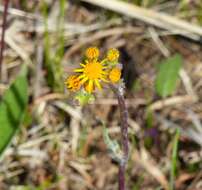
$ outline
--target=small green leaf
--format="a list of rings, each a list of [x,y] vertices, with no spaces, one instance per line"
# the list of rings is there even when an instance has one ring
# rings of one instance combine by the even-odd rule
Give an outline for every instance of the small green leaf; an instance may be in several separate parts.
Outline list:
[[[26,74],[26,70],[23,70],[23,73],[19,75],[9,88],[5,93],[0,104],[0,155],[1,155],[12,139],[19,127],[21,123],[22,122],[28,99],[28,92],[27,87],[28,89]]]
[[[124,162],[123,155],[123,154],[117,141],[116,140],[112,140],[109,136],[108,130],[103,124],[103,135],[104,141],[107,147],[109,154],[109,155],[113,160],[119,162],[117,163],[121,163]]]
[[[165,97],[172,94],[176,87],[178,76],[179,78],[179,73],[182,63],[182,57],[178,54],[175,55],[163,61],[160,66],[159,69],[155,82],[155,85],[157,93],[162,97]]]

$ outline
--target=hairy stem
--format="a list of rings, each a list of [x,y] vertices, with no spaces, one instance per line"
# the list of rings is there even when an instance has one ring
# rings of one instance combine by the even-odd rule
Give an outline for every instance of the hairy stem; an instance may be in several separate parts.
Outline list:
[[[125,183],[125,172],[126,166],[128,159],[129,151],[129,147],[128,130],[128,120],[127,122],[128,116],[128,112],[126,107],[125,100],[123,94],[119,89],[112,85],[110,85],[112,89],[116,95],[118,100],[118,103],[120,111],[121,125],[121,130],[122,146],[124,155],[123,162],[119,163],[119,190],[126,190]]]
[[[0,56],[0,74],[2,78],[2,65],[3,59],[4,43],[5,34],[6,26],[6,21],[7,17],[8,9],[9,0],[4,0],[4,5],[3,20],[2,26],[1,41]]]
[[[125,164],[123,165],[119,165],[119,190],[125,190]]]

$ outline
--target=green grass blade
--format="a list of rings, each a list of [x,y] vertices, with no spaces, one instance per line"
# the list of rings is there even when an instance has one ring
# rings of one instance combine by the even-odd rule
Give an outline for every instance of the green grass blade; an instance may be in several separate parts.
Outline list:
[[[56,92],[62,92],[63,90],[63,68],[61,64],[64,54],[64,48],[65,44],[64,31],[65,16],[66,6],[66,0],[60,0],[59,3],[59,9],[60,9],[57,21],[57,31],[55,37],[55,39],[52,39],[49,33],[48,26],[49,11],[47,2],[44,0],[42,2],[42,9],[44,20],[44,25],[45,29],[44,36],[44,42],[45,66],[47,70],[47,82],[50,87]],[[53,42],[57,40],[57,44],[53,47]]]
[[[25,72],[23,74],[18,76],[7,91],[5,93],[0,104],[0,155],[2,154],[5,149],[11,141],[17,130],[18,130],[23,118],[27,104],[28,100],[28,92],[27,88],[28,88]]]
[[[170,180],[170,190],[174,190],[175,179],[176,175],[177,164],[177,160],[178,146],[179,139],[180,133],[179,129],[177,129],[176,132],[174,139],[173,145],[172,156],[171,165]]]

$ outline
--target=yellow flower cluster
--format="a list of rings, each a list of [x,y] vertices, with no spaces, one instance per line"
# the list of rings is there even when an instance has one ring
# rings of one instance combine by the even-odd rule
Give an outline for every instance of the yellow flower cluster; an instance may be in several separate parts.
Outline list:
[[[99,49],[96,47],[90,47],[86,50],[85,54],[88,60],[89,58],[90,60],[93,59],[97,59],[99,56]]]
[[[72,75],[70,76],[66,79],[65,84],[68,90],[69,89],[73,91],[76,91],[80,89],[81,84],[80,81],[76,75]]]
[[[119,51],[117,49],[113,48],[109,50],[107,54],[107,59],[112,62],[116,61],[117,63],[119,56]]]
[[[96,47],[90,47],[86,50],[85,54],[86,60],[85,58],[84,63],[80,63],[81,67],[74,70],[75,74],[70,76],[65,80],[65,84],[67,88],[68,89],[72,91],[78,91],[82,88],[89,93],[93,93],[97,86],[98,89],[102,89],[102,87],[101,83],[104,82],[104,84],[110,83],[117,83],[120,81],[121,77],[121,71],[120,67],[116,66],[118,65],[119,51],[116,49],[111,49],[107,52],[107,56],[102,60],[100,62],[99,57],[100,53],[98,48]]]

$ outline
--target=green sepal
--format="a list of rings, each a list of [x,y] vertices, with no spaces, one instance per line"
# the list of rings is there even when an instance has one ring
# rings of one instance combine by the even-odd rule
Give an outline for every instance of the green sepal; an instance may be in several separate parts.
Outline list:
[[[83,106],[87,104],[92,103],[95,99],[94,95],[85,91],[86,90],[82,90],[78,92],[77,92],[74,98],[74,99],[78,101],[81,106]]]

